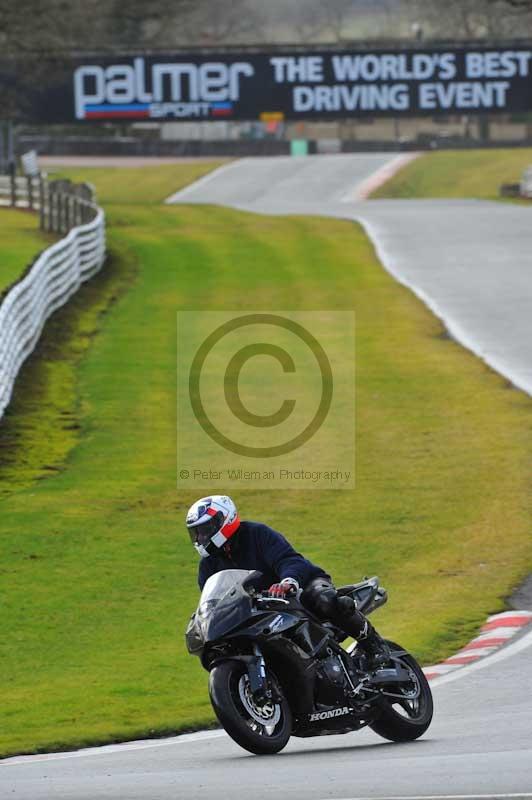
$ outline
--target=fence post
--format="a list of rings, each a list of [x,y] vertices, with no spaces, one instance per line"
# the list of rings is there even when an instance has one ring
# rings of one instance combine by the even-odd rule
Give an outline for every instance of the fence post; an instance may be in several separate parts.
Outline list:
[[[50,231],[54,233],[58,233],[58,222],[57,191],[50,189]]]
[[[47,191],[46,189],[47,197],[47,230],[49,233],[53,232],[53,207],[52,209],[53,201],[53,195],[50,184],[47,184]]]
[[[45,229],[45,210],[44,203],[45,205],[44,194],[44,184],[42,174],[39,174],[38,178],[39,184],[39,220],[40,228],[43,232]]]
[[[59,221],[60,219],[59,227],[59,231],[62,235],[65,231],[65,219],[66,215],[65,202],[65,196],[62,191],[58,191],[59,207]]]
[[[30,210],[34,210],[33,197],[33,190],[32,177],[28,175],[26,179],[27,181],[28,206]]]
[[[15,207],[17,202],[16,181],[16,169],[15,165],[12,161],[9,165],[10,184],[11,198],[11,206]]]

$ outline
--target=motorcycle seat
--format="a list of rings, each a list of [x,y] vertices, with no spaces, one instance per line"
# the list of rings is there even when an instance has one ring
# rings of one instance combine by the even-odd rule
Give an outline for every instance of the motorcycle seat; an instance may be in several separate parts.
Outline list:
[[[354,591],[360,589],[364,588],[369,586],[374,587],[377,582],[378,586],[378,578],[371,578],[369,579],[365,579],[357,583],[342,586],[337,588],[337,592],[339,596],[343,596],[349,594]]]

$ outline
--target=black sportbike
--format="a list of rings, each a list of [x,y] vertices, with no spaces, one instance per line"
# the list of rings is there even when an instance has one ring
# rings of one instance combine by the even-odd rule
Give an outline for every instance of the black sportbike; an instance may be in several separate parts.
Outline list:
[[[388,640],[390,660],[372,670],[366,656],[355,644],[346,650],[341,645],[347,635],[333,624],[318,619],[303,606],[297,595],[286,600],[273,598],[260,590],[262,573],[242,570],[224,570],[210,577],[204,586],[199,605],[187,628],[186,639],[189,652],[200,657],[203,667],[209,671],[209,693],[215,713],[228,734],[245,749],[255,754],[273,754],[284,748],[291,735],[302,737],[347,733],[368,726],[389,741],[409,741],[420,737],[430,725],[433,709],[431,690],[422,670],[414,658],[397,644]],[[366,615],[385,603],[388,596],[375,577],[338,589],[339,596],[350,595],[359,610]]]

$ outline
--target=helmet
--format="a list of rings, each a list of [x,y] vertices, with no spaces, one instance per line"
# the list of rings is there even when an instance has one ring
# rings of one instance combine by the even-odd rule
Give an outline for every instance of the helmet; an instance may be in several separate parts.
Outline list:
[[[227,496],[213,495],[213,496],[201,498],[192,505],[187,514],[186,523],[192,543],[202,558],[214,554],[218,548],[221,548],[236,531],[240,525],[240,521],[236,507],[231,498]]]

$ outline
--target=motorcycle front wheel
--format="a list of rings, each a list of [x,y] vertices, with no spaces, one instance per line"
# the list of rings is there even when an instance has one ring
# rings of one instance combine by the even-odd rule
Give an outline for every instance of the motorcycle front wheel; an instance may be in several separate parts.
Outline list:
[[[400,742],[412,741],[423,735],[430,725],[433,714],[433,706],[432,693],[428,682],[421,668],[413,656],[406,654],[398,657],[402,665],[410,673],[411,681],[406,685],[399,685],[395,687],[390,687],[390,694],[382,698],[382,709],[377,719],[370,723],[370,727],[379,735],[391,741]],[[388,645],[392,651],[403,650],[400,646],[388,640]]]
[[[209,692],[212,705],[218,719],[231,738],[246,750],[255,754],[274,754],[283,749],[290,738],[292,726],[292,717],[290,708],[273,674],[268,675],[269,683],[275,687],[276,699],[257,704],[250,690],[248,674],[244,662],[227,660],[217,665],[211,670],[209,680]]]

